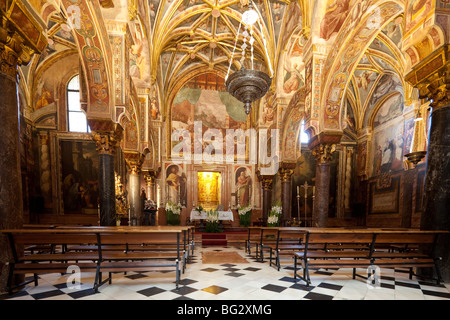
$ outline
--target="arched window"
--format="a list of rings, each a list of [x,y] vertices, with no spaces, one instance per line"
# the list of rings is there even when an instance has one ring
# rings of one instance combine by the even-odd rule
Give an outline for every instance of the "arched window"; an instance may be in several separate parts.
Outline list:
[[[300,139],[301,143],[308,143],[309,141],[309,135],[306,133],[304,124],[304,120],[302,120],[301,125]]]
[[[79,75],[75,75],[69,82],[67,86],[67,99],[68,121],[68,132],[90,132],[85,113],[81,110],[80,97],[80,92]]]

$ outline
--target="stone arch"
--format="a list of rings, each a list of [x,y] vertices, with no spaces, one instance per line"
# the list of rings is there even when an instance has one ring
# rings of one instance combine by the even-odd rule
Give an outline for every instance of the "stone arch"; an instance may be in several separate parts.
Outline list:
[[[63,11],[68,18],[68,22],[73,31],[80,57],[80,62],[83,69],[86,82],[92,84],[87,93],[87,118],[114,119],[114,99],[112,82],[111,77],[111,62],[106,52],[111,52],[107,34],[100,9],[100,5],[98,1],[87,1],[61,0],[61,6]]]
[[[340,131],[342,127],[341,119],[342,103],[345,96],[344,94],[351,79],[351,77],[359,61],[366,50],[373,40],[385,25],[400,14],[404,9],[403,5],[393,1],[373,1],[371,6],[367,6],[367,10],[354,17],[355,19],[347,18],[344,23],[332,47],[325,63],[324,70],[329,70],[322,77],[323,88],[326,88],[322,93],[320,108],[321,119],[319,125],[319,131]],[[350,8],[351,13],[354,13],[354,8]]]

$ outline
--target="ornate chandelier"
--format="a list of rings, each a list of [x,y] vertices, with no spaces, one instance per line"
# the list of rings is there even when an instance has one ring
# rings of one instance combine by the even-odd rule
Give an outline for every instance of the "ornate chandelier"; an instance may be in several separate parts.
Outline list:
[[[272,67],[268,56],[266,43],[258,14],[252,7],[251,2],[249,4],[248,10],[243,13],[241,22],[240,23],[227,74],[225,80],[225,84],[229,93],[238,100],[244,103],[244,109],[247,115],[251,112],[251,103],[263,97],[269,89],[271,84],[273,73]],[[254,70],[253,65],[254,58],[253,53],[254,50],[253,45],[255,41],[254,36],[254,26],[256,22],[258,22],[263,40],[264,48],[269,67],[271,72],[271,76],[259,70]],[[242,53],[240,62],[241,68],[230,76],[230,71],[239,36],[242,23],[244,25],[243,40],[243,44],[241,45]],[[251,66],[251,70],[244,67],[246,52],[250,48],[251,58],[250,64]]]

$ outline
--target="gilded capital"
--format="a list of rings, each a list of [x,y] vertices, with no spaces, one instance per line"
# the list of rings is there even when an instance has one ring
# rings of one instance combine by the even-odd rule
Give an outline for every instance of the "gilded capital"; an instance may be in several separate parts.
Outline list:
[[[17,68],[21,63],[20,54],[21,56],[23,39],[16,33],[11,34],[4,28],[0,27],[0,72],[9,76],[15,79],[17,76]]]
[[[450,50],[449,45],[446,45],[435,51],[429,56],[418,64],[406,75],[405,79],[413,86],[419,90],[419,98],[423,99],[425,98],[430,101],[430,106],[436,109],[450,105]]]
[[[335,151],[336,149],[336,145],[334,144],[328,144],[322,143],[317,145],[313,148],[312,153],[318,163],[330,163],[332,160],[332,155]]]
[[[141,154],[137,152],[124,152],[124,155],[125,161],[129,169],[130,174],[140,174],[142,167],[142,166],[144,159],[144,155]]]
[[[279,175],[282,182],[289,182],[293,173],[294,173],[294,170],[290,168],[285,168],[281,167],[278,172]]]
[[[117,147],[119,146],[120,142],[120,137],[119,137],[115,134],[111,132],[93,132],[92,137],[96,144],[96,148],[100,155],[101,154],[105,154],[114,155]]]
[[[273,184],[273,176],[271,175],[262,175],[260,180],[261,180],[263,190],[272,190]]]

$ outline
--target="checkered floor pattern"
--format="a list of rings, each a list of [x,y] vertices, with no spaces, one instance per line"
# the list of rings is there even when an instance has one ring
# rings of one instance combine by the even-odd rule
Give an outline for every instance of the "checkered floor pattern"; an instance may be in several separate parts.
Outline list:
[[[175,275],[173,271],[159,272],[114,273],[111,285],[106,283],[101,286],[98,293],[93,291],[94,274],[84,272],[81,276],[81,284],[75,286],[68,280],[70,275],[52,274],[40,275],[38,287],[31,283],[11,296],[6,295],[0,296],[0,300],[152,300],[450,300],[450,284],[446,283],[439,285],[435,283],[422,281],[414,277],[410,280],[407,270],[382,269],[380,278],[377,284],[371,285],[361,278],[352,279],[352,269],[318,269],[310,273],[312,284],[307,288],[302,281],[294,282],[292,262],[284,260],[280,272],[266,261],[259,262],[245,252],[244,247],[219,247],[215,246],[205,247],[197,246],[185,271],[181,276],[179,289],[175,289]],[[235,264],[231,263],[215,264],[203,264],[201,258],[204,251],[233,251],[238,253],[248,261],[248,263]],[[365,270],[359,270],[358,274],[365,274]]]

